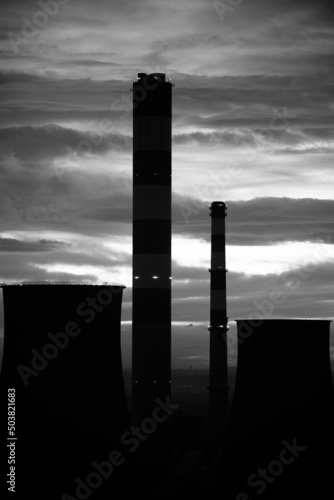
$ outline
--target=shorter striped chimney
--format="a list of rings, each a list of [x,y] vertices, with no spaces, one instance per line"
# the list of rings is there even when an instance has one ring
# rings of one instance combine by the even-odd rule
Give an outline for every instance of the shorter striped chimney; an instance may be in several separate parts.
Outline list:
[[[227,355],[227,340],[228,322],[226,300],[226,274],[225,237],[225,218],[227,214],[227,205],[221,201],[215,201],[209,206],[211,219],[211,267],[209,271],[211,275],[210,286],[210,324],[208,328],[210,335],[210,357],[209,388],[209,440],[212,447],[219,449],[223,448],[228,416],[228,378]]]

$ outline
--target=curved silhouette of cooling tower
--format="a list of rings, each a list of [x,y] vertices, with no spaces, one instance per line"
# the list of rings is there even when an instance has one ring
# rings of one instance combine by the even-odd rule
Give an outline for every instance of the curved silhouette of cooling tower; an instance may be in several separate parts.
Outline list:
[[[120,441],[122,434],[130,428],[126,403],[123,379],[120,344],[120,324],[123,287],[93,285],[43,284],[25,284],[21,285],[3,285],[5,324],[4,357],[1,375],[2,445],[7,438],[7,423],[4,412],[7,408],[7,389],[15,388],[16,416],[15,430],[16,442],[16,498],[52,499],[69,498],[111,498],[113,494],[138,492],[140,485],[135,479],[138,468],[128,450]]]
[[[236,384],[228,432],[227,447],[221,462],[212,499],[219,493],[228,499],[247,500],[251,498],[272,499],[304,498],[306,494],[314,498],[325,498],[326,487],[333,491],[332,483],[334,443],[333,437],[334,415],[334,400],[329,353],[329,335],[330,321],[324,320],[237,320],[238,336],[238,360]]]

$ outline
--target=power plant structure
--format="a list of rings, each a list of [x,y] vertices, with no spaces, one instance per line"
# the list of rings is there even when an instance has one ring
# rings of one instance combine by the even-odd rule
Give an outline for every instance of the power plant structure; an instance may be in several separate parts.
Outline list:
[[[218,470],[213,499],[223,492],[226,499],[249,498],[259,495],[264,499],[303,498],[309,495],[314,498],[325,498],[327,490],[332,491],[334,435],[334,396],[331,372],[329,343],[330,321],[311,319],[257,319],[237,320],[238,338],[238,358],[236,384],[228,430],[227,444]]]
[[[228,374],[227,341],[228,322],[226,298],[226,258],[225,251],[226,247],[225,236],[225,218],[227,214],[227,205],[221,201],[215,201],[209,206],[211,219],[211,268],[209,269],[210,275],[210,324],[208,328],[210,336],[209,398],[209,442],[211,447],[219,449],[223,447],[224,443],[228,418]]]
[[[16,482],[15,497],[19,500],[29,497],[39,500],[51,499],[86,498],[102,499],[115,493],[137,493],[141,491],[140,466],[129,447],[130,425],[124,389],[120,343],[120,326],[123,286],[89,285],[59,283],[43,284],[30,282],[22,284],[2,284],[4,307],[4,351],[0,385],[1,405],[1,444],[4,451],[10,444],[14,450]],[[7,407],[10,395],[13,411],[10,428],[7,423]],[[5,481],[0,485],[5,499],[9,485]],[[9,471],[7,459],[1,470]]]
[[[172,177],[171,158],[172,128],[171,124],[172,106],[172,83],[166,80],[166,75],[161,73],[146,74],[139,72],[137,80],[133,82],[133,268],[132,357],[132,422],[138,424],[150,417],[157,406],[157,399],[165,401],[170,397],[171,389],[171,181]],[[168,421],[159,426],[145,446],[145,451],[152,450],[146,454],[154,463],[150,465],[161,469],[163,463],[169,455],[170,438]]]
[[[3,470],[7,470],[13,449],[15,454],[16,498],[22,500],[31,497],[37,500],[106,499],[115,495],[157,498],[190,496],[225,500],[250,500],[260,494],[262,500],[280,500],[284,498],[325,498],[332,487],[334,436],[334,398],[329,349],[330,320],[308,319],[237,319],[238,359],[236,381],[231,410],[229,406],[226,272],[226,244],[225,227],[227,204],[216,200],[209,205],[211,222],[210,313],[209,335],[210,351],[208,392],[202,400],[198,397],[189,412],[173,414],[175,433],[171,436],[171,311],[172,90],[173,86],[164,73],[139,73],[133,84],[133,225],[132,328],[132,408],[127,408],[122,365],[120,331],[123,286],[60,282],[2,283],[4,307],[4,351],[0,382],[0,435],[2,447],[9,450],[6,457],[1,456]],[[201,438],[208,406],[208,441]],[[12,477],[0,483],[5,498]],[[171,454],[171,437],[175,446]]]

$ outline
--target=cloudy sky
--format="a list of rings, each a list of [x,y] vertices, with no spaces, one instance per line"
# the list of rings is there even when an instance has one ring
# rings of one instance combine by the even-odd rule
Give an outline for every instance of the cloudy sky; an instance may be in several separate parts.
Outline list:
[[[333,162],[334,140],[334,10],[332,2],[320,0],[121,0],[40,0],[1,1],[1,57],[0,222],[1,280],[73,280],[108,281],[125,284],[122,318],[125,366],[129,366],[131,301],[132,122],[131,87],[137,72],[165,72],[173,81],[173,366],[208,366],[208,346],[210,233],[209,203],[218,199],[228,203],[227,231],[228,309],[230,319],[247,316],[334,318],[334,173]],[[231,323],[231,362],[235,361],[234,327]]]

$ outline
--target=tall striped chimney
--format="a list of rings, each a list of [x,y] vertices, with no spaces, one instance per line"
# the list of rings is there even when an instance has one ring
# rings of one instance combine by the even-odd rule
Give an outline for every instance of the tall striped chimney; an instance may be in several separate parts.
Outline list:
[[[208,328],[210,335],[210,361],[209,384],[209,439],[210,443],[214,448],[221,449],[224,443],[228,414],[228,379],[227,356],[227,340],[228,322],[226,300],[226,274],[225,237],[225,218],[227,214],[227,205],[221,201],[215,201],[209,206],[211,219],[211,268],[209,269],[210,275],[210,324]]]
[[[170,396],[171,378],[171,119],[172,85],[162,73],[145,74],[140,72],[137,79],[133,84],[133,278],[132,349],[132,415],[134,423],[139,424],[145,419],[152,417],[152,412],[157,406],[157,398],[164,402]],[[158,454],[168,453],[168,423],[160,423],[145,445],[146,448],[155,447]]]

